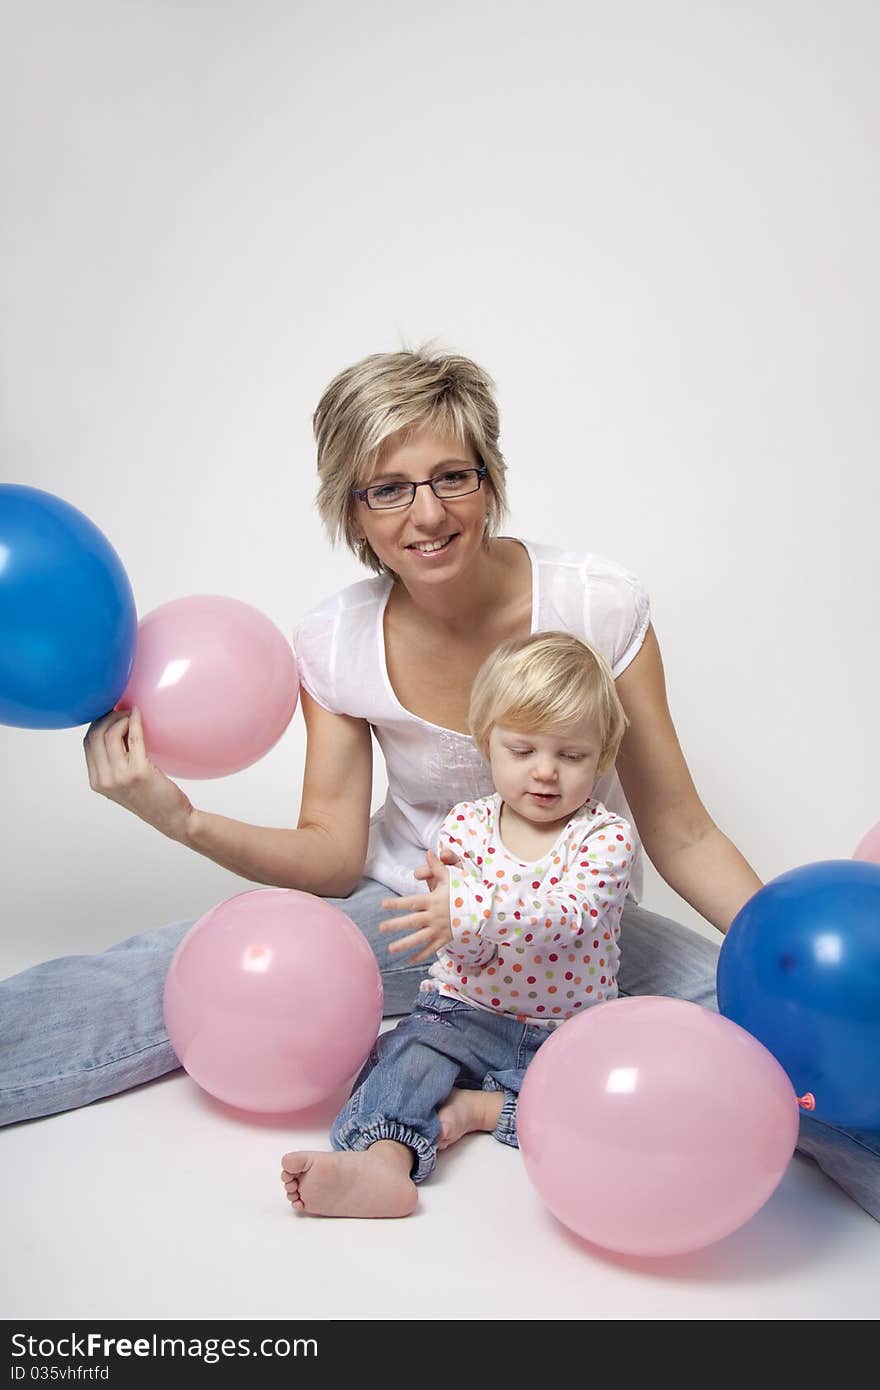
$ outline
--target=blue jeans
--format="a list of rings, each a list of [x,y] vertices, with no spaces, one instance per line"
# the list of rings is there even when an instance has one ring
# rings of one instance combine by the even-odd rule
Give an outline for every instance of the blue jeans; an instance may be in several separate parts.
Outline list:
[[[419,1184],[434,1170],[440,1126],[436,1111],[455,1086],[504,1092],[502,1111],[493,1133],[499,1141],[518,1148],[515,1121],[516,1101],[525,1071],[541,1044],[551,1035],[551,1031],[532,1027],[434,992],[418,993],[411,1012],[394,1030],[380,1035],[347,1103],[334,1123],[330,1138],[334,1149],[361,1151],[380,1139],[393,1139],[408,1146],[414,1154],[413,1180]]]
[[[164,1030],[162,1004],[165,975],[176,948],[193,922],[189,919],[146,932],[98,954],[65,957],[36,966],[0,984],[0,1124],[32,1119],[85,1105],[163,1075],[180,1066]],[[717,946],[701,935],[628,902],[621,917],[619,989],[620,996],[654,994],[683,998],[714,1009]],[[880,1132],[842,1129],[803,1115],[798,1150],[814,1159],[825,1173],[880,1222]],[[408,965],[387,951],[389,939],[378,934],[378,924],[389,915],[379,904],[393,893],[366,878],[348,898],[329,900],[352,918],[373,946],[383,975],[386,1016],[407,1014],[427,968]]]

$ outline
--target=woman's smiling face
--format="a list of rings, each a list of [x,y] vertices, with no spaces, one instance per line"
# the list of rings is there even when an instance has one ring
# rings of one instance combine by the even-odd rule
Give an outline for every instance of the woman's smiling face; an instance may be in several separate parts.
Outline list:
[[[363,499],[355,502],[357,526],[378,558],[406,584],[441,584],[460,575],[478,554],[484,537],[487,517],[487,497],[485,480],[479,489],[457,498],[438,498],[429,486],[418,487],[411,505],[387,510],[371,510]],[[480,461],[471,446],[425,429],[412,434],[404,443],[390,440],[381,452],[372,475],[361,483],[361,487],[400,482],[421,483],[462,469],[479,467]]]

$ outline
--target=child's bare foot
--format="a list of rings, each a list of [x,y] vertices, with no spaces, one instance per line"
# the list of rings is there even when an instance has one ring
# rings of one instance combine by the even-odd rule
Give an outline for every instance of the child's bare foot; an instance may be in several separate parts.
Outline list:
[[[380,1140],[361,1152],[292,1152],[283,1156],[281,1177],[289,1200],[296,1210],[308,1214],[328,1216],[393,1218],[411,1215],[417,1204],[417,1189],[409,1175],[413,1157],[409,1148],[393,1140]]]
[[[441,1125],[441,1133],[437,1148],[441,1150],[448,1148],[469,1132],[480,1131],[490,1132],[495,1129],[504,1104],[504,1093],[500,1091],[481,1091],[453,1088],[447,1101],[437,1112]]]

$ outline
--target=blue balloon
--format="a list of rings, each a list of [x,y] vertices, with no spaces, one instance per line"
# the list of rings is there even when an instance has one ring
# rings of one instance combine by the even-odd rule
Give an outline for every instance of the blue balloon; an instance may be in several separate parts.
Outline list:
[[[137,615],[131,586],[118,555],[100,530],[76,508],[56,496],[32,487],[0,484],[0,723],[27,728],[63,728],[86,724],[112,709],[127,685],[134,659],[137,633]]]
[[[799,1095],[813,1093],[816,1118],[861,1129],[880,1129],[880,864],[850,860],[820,862],[791,870],[763,886],[736,916],[720,952],[717,986],[720,1011],[760,1040],[782,1065]]]

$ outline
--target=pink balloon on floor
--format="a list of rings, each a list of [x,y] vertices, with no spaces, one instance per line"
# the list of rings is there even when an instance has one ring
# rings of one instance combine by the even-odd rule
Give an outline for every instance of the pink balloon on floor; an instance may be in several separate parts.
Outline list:
[[[793,1154],[799,1127],[798,1103],[788,1077],[774,1057],[752,1036],[726,1018],[688,1002],[650,996],[608,1001],[563,1024],[540,1049],[526,1074],[518,1103],[517,1132],[527,1172],[541,1197],[560,1221],[588,1241],[622,1254],[649,1256],[678,1254],[704,1247],[737,1229],[763,1205],[779,1183]]]
[[[853,859],[880,864],[880,822],[867,832],[867,833],[859,843],[853,854]]]
[[[201,1087],[229,1105],[260,1113],[277,1113],[305,1108],[327,1097],[359,1073],[377,1035],[382,1017],[382,984],[375,958],[366,938],[344,913],[320,898],[299,891],[269,888],[239,894],[211,910],[196,923],[176,950],[166,981],[164,1000],[166,1028],[180,1063]]]
[[[278,741],[294,713],[298,697],[298,673],[291,646],[278,628],[262,612],[236,599],[217,595],[198,595],[170,601],[147,614],[139,623],[134,664],[129,682],[115,708],[128,709],[137,704],[142,713],[148,757],[169,776],[200,779],[226,776],[254,764]]]

